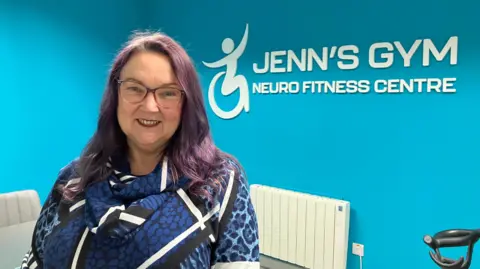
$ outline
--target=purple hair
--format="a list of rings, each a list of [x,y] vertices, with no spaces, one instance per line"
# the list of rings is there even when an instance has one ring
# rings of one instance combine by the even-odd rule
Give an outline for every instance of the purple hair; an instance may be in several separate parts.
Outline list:
[[[171,38],[161,33],[136,32],[117,55],[111,68],[106,89],[103,97],[96,131],[91,139],[82,152],[77,169],[81,179],[79,183],[72,186],[63,187],[63,195],[67,200],[71,200],[88,185],[94,182],[103,180],[112,172],[106,167],[109,157],[117,153],[126,154],[128,149],[125,135],[120,128],[117,117],[118,95],[117,83],[122,69],[130,58],[138,51],[151,51],[163,54],[169,58],[174,71],[181,86],[185,91],[185,97],[183,106],[181,123],[166,148],[165,153],[173,163],[176,172],[191,179],[190,191],[195,194],[204,194],[210,197],[203,186],[209,185],[216,190],[221,184],[218,179],[206,181],[212,170],[220,166],[224,156],[234,157],[222,152],[215,146],[212,140],[201,88],[197,73],[191,59],[183,48]]]

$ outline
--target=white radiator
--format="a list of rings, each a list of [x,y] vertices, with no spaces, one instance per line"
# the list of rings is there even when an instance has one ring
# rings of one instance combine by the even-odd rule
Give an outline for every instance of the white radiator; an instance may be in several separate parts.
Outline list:
[[[258,219],[260,242],[260,250],[261,254],[309,269],[346,269],[347,259],[350,213],[350,202],[339,200],[260,185],[251,185],[251,197]]]

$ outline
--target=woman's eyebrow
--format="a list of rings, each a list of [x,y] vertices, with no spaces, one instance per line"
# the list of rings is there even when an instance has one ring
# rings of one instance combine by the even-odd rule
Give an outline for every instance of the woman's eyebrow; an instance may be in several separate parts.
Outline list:
[[[172,87],[172,86],[176,87],[180,87],[181,86],[177,83],[176,82],[172,82],[168,83],[165,83],[158,86],[154,88],[165,87]],[[133,81],[138,83],[146,87],[145,83],[144,83],[140,80],[133,77],[128,77],[122,80],[125,81]]]

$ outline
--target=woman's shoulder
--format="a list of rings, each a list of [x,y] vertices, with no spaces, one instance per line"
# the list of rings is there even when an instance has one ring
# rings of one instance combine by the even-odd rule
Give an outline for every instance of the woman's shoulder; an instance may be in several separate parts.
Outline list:
[[[55,180],[51,190],[47,198],[42,207],[42,209],[38,218],[33,237],[32,245],[32,249],[35,249],[35,257],[37,261],[41,261],[43,259],[44,247],[44,243],[50,232],[59,222],[58,216],[63,197],[62,192],[62,188],[67,184],[78,177],[77,169],[78,165],[78,159],[74,159],[61,168]]]
[[[70,184],[73,182],[71,181],[79,180],[79,172],[78,174],[79,166],[79,158],[75,158],[69,162],[59,170],[57,178],[56,185],[59,184],[63,185],[64,184]]]
[[[221,175],[223,180],[222,184],[227,185],[229,184],[230,180],[234,180],[239,181],[240,184],[248,184],[245,171],[242,165],[238,159],[234,156],[226,153],[222,153],[219,158],[220,158],[220,163],[215,170],[215,175]]]
[[[61,200],[61,189],[65,186],[72,184],[77,183],[81,180],[80,179],[78,171],[79,163],[79,158],[75,158],[62,167],[59,171],[52,187],[51,193],[52,199],[57,200]]]
[[[224,204],[229,200],[236,197],[239,191],[243,192],[248,191],[249,186],[245,171],[238,159],[231,155],[226,153],[220,153],[215,166],[211,171],[204,185],[207,191],[214,199],[216,203]]]

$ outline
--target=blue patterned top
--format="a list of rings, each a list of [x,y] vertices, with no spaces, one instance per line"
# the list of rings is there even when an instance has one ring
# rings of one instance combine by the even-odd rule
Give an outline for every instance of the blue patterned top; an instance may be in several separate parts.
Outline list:
[[[42,209],[34,231],[31,247],[22,263],[22,268],[94,269],[101,268],[186,268],[259,269],[259,242],[257,222],[245,174],[238,164],[229,159],[225,159],[221,169],[212,173],[211,178],[221,178],[221,192],[213,193],[212,188],[205,187],[214,198],[190,195],[187,187],[189,180],[181,176],[178,180],[172,180],[172,172],[168,159],[164,158],[151,174],[143,176],[131,176],[127,167],[113,162],[108,164],[112,169],[112,175],[105,180],[90,185],[72,202],[65,202],[54,186]],[[74,171],[79,161],[75,160],[61,170],[55,185],[64,184],[75,184],[79,181],[78,174]]]

